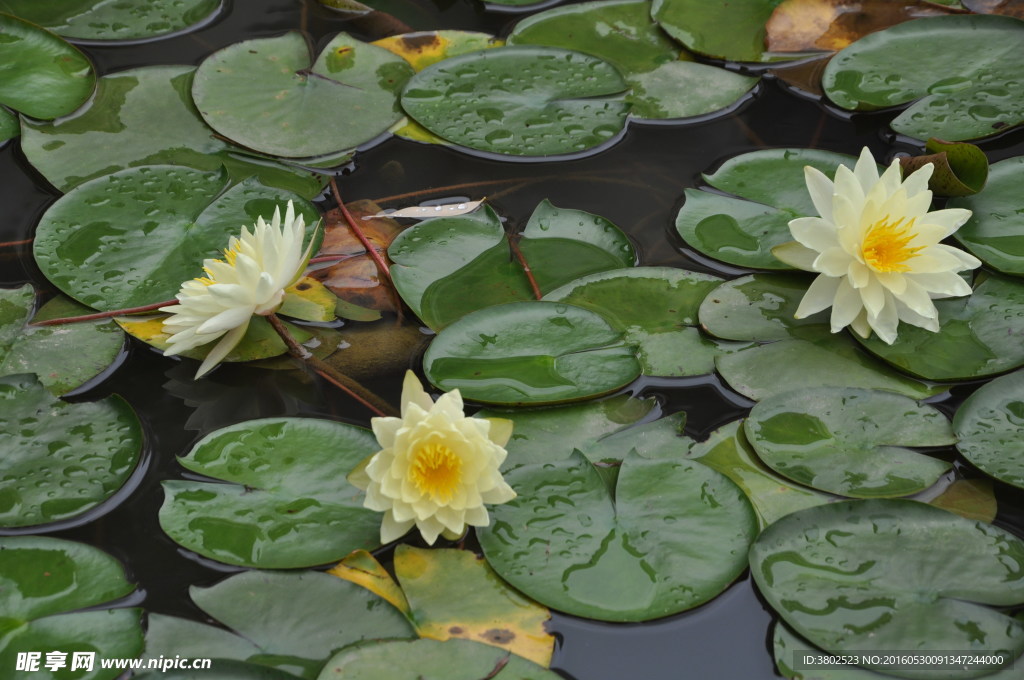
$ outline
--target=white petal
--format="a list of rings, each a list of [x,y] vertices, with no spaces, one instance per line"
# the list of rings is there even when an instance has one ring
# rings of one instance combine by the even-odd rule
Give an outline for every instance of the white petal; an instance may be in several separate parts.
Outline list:
[[[395,520],[390,511],[386,511],[384,515],[381,527],[380,539],[382,544],[386,544],[399,539],[407,533],[414,525],[413,520],[401,522]]]
[[[854,208],[857,216],[859,217],[860,209],[865,200],[866,192],[852,171],[845,166],[838,166],[835,178],[835,194],[833,200],[833,222],[840,227],[844,227],[853,223],[849,221],[848,214],[844,209],[849,205]]]
[[[867,311],[869,319],[880,314],[885,304],[886,297],[886,293],[883,287],[879,282],[876,277],[871,277],[868,281],[867,285],[859,289],[859,293],[864,307]]]
[[[933,174],[934,166],[932,163],[928,163],[912,173],[903,181],[903,187],[907,194],[907,196],[912,198],[922,193],[927,193],[927,198],[930,203],[931,197],[931,192],[927,190],[929,181]]]
[[[852,288],[845,279],[839,279],[830,319],[831,331],[835,333],[840,331],[852,322],[862,311],[861,297],[857,290]]]
[[[431,410],[434,404],[433,400],[429,396],[416,376],[411,370],[407,370],[404,379],[401,400],[401,415],[403,419],[406,417],[408,405],[415,404],[425,411]]]
[[[836,228],[832,223],[821,218],[811,217],[803,217],[791,220],[788,225],[791,233],[796,241],[809,248],[819,252],[839,246]]]
[[[225,334],[218,344],[213,347],[205,358],[195,376],[195,380],[201,377],[211,370],[225,358],[238,344],[244,336],[248,327],[248,320],[242,325],[238,326]]]
[[[862,190],[862,194],[866,195],[878,180],[879,176],[877,168],[877,164],[870,150],[866,147],[862,147],[861,152],[855,165],[853,173],[857,180]]]
[[[851,258],[842,248],[837,247],[833,247],[821,253],[815,260],[813,264],[815,270],[832,277],[841,277],[846,275],[850,266]]]
[[[881,340],[891,345],[896,340],[897,334],[897,326],[899,321],[894,302],[890,304],[883,304],[881,312],[877,317],[872,317],[869,311],[868,318],[868,323]]]
[[[811,284],[801,301],[794,315],[796,319],[801,319],[828,308],[833,305],[835,294],[841,279],[819,274]]]
[[[821,217],[828,222],[832,221],[832,203],[834,191],[834,183],[820,171],[810,166],[805,166],[804,170],[805,182],[813,204]]]
[[[806,271],[815,271],[812,264],[820,252],[811,249],[795,241],[790,241],[773,247],[771,251],[774,257],[784,263],[792,267]]]
[[[937,312],[927,291],[913,280],[906,280],[906,288],[904,292],[898,296],[899,301],[908,307],[909,309],[922,316],[927,317],[937,316]]]
[[[939,240],[948,236],[953,233],[971,217],[972,211],[965,209],[953,208],[949,208],[928,213],[920,221],[926,224],[935,225],[945,228],[945,232]]]

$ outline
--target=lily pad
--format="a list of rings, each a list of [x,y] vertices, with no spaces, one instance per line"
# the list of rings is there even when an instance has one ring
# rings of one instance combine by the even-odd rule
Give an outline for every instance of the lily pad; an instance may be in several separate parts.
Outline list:
[[[129,405],[116,395],[97,402],[68,403],[55,398],[32,375],[0,376],[0,401],[4,402],[0,421],[0,479],[4,480],[0,493],[0,527],[18,527],[42,524],[75,517],[107,500],[122,487],[135,468],[141,454],[142,436],[140,423]]]
[[[534,301],[493,306],[469,314],[442,330],[426,351],[423,362],[425,374],[431,383],[445,391],[459,389],[465,398],[486,403],[517,405],[573,401],[609,393],[631,382],[640,375],[640,367],[632,347],[623,345],[620,333],[598,314],[581,308],[560,303]]]
[[[92,64],[82,52],[59,37],[33,24],[7,14],[0,14],[0,33],[5,37],[0,44],[0,103],[33,118],[51,119],[71,113],[84,103],[91,95],[95,86],[96,77]]]
[[[314,207],[294,194],[263,186],[252,178],[232,186],[224,174],[171,166],[146,166],[122,171],[87,182],[56,201],[41,218],[33,244],[37,264],[50,281],[67,294],[85,304],[104,311],[145,305],[173,298],[183,281],[200,276],[203,258],[220,257],[231,235],[237,236],[242,225],[252,225],[260,215],[268,218],[289,200],[294,200],[297,214],[303,214],[312,234],[319,216]]]
[[[477,532],[487,560],[503,578],[519,590],[554,609],[579,616],[610,621],[641,621],[657,618],[695,607],[721,593],[746,567],[746,549],[758,529],[756,515],[740,489],[723,475],[687,459],[649,460],[631,452],[622,463],[613,494],[594,466],[578,451],[568,460],[520,467],[506,474],[506,480],[518,493],[517,499],[493,508],[493,524]]]
[[[734,0],[728,3],[710,2],[703,0],[653,0],[652,16],[667,33],[693,51],[706,56],[736,61],[757,62],[796,58],[801,54],[767,53],[765,47],[766,33],[765,24],[781,0]]]
[[[706,338],[696,327],[698,306],[707,294],[721,283],[721,279],[711,275],[666,267],[640,267],[593,274],[580,278],[545,295],[544,300],[563,302],[595,311],[611,323],[614,329],[624,332],[625,342],[636,346],[644,375],[675,377],[706,374],[714,371],[714,356],[748,347],[751,343],[737,343]]]
[[[791,269],[771,254],[772,247],[793,240],[788,224],[793,218],[817,214],[806,187],[803,168],[809,165],[832,177],[840,164],[853,168],[855,158],[846,155],[813,149],[766,149],[739,155],[728,160],[715,173],[701,175],[711,188],[732,195],[724,195],[708,189],[685,189],[685,202],[676,219],[676,228],[686,243],[706,255],[737,266],[764,269]]]
[[[828,387],[774,395],[755,405],[744,424],[746,437],[764,463],[780,474],[806,486],[847,497],[870,498],[912,495],[931,486],[953,466],[948,462],[904,448],[952,445],[956,440],[949,422],[940,411],[897,394],[863,389]]]
[[[438,640],[465,639],[498,647],[545,667],[550,665],[555,639],[544,627],[551,617],[548,610],[518,593],[501,580],[483,559],[466,550],[440,549],[428,550],[399,544],[395,552],[393,567],[401,589],[381,565],[368,553],[354,553],[328,573],[364,586],[400,607],[421,637]],[[367,572],[380,575],[382,580],[366,583]]]
[[[481,151],[518,156],[548,156],[575,153],[610,143],[623,131],[629,107],[627,103],[605,97],[623,92],[628,86],[614,66],[595,57],[562,49],[530,46],[513,46],[480,51],[447,59],[421,71],[410,80],[402,96],[402,105],[407,114],[432,132],[449,141]]]
[[[630,113],[632,118],[642,120],[667,120],[699,116],[736,107],[758,82],[758,78],[735,73],[715,66],[688,61],[677,61],[664,64],[652,71],[625,77],[631,89],[624,100],[632,106]]]
[[[751,399],[758,400],[785,391],[827,386],[878,389],[894,392],[916,399],[922,399],[944,391],[945,387],[928,385],[900,374],[864,353],[848,335],[830,333],[826,311],[798,320],[793,316],[810,280],[807,276],[774,274],[755,274],[725,282],[706,297],[698,313],[702,326],[714,336],[732,340],[757,341],[767,343],[716,358],[716,367],[732,388]]]
[[[9,140],[20,135],[20,124],[17,116],[6,109],[0,107],[0,145]]]
[[[977,195],[950,200],[950,207],[965,208],[972,211],[972,217],[953,235],[964,247],[988,265],[1006,274],[1024,275],[1024,213],[1020,212],[1020,188],[1024,182],[1024,157],[1015,157],[990,165],[989,180],[984,190]]]
[[[708,439],[695,445],[687,456],[727,476],[742,489],[755,509],[762,528],[772,524],[791,512],[831,502],[832,497],[791,483],[764,465],[748,442],[742,427],[744,421],[735,421],[717,429],[709,435]]]
[[[453,639],[444,642],[426,639],[411,641],[383,641],[350,646],[331,659],[317,680],[336,680],[352,678],[363,680],[491,680],[561,680],[562,676],[506,651],[467,640]]]
[[[930,380],[964,380],[995,375],[1024,365],[1024,326],[1024,280],[994,275],[977,277],[973,294],[969,296],[935,301],[939,316],[940,330],[934,333],[911,325],[901,328],[899,336],[891,346],[875,337],[865,340],[857,338],[869,351],[906,372]]]
[[[867,36],[837,54],[826,67],[823,74],[823,86],[828,97],[840,107],[852,110],[870,110],[915,102],[891,122],[892,128],[899,133],[920,139],[935,137],[952,141],[980,138],[995,134],[1024,122],[1024,104],[1020,76],[1024,63],[1024,24],[1013,18],[987,15],[954,15],[914,20]]]
[[[69,653],[68,660],[75,652],[92,653],[99,658],[135,658],[143,648],[139,609],[99,609],[101,605],[128,595],[135,587],[126,580],[122,566],[106,553],[87,545],[48,537],[24,536],[20,537],[0,537],[0,608],[4,613],[4,636],[0,640],[0,666],[13,673],[19,652],[40,652],[44,661],[48,652],[59,650]],[[113,680],[123,674],[123,669],[103,669],[98,662],[92,672],[74,674],[77,680]],[[47,680],[69,676],[48,672],[40,663],[40,670],[32,673],[32,677]]]
[[[23,120],[22,149],[29,161],[52,184],[64,193],[90,179],[140,165],[171,164],[213,172],[223,166],[236,182],[255,174],[264,184],[293,191],[306,198],[316,197],[324,186],[324,179],[314,173],[249,155],[242,149],[219,139],[200,117],[191,97],[194,68],[187,66],[148,66],[105,75],[98,80],[96,94],[75,117],[53,122]]]
[[[319,572],[276,573],[251,571],[232,576],[208,588],[190,587],[190,594],[196,605],[208,615],[233,631],[175,617],[150,614],[146,643],[146,658],[171,658],[185,650],[193,657],[214,658],[213,669],[219,669],[220,659],[231,659],[271,667],[308,680],[315,679],[328,659],[345,646],[365,639],[414,637],[414,633],[404,616],[363,588]]]
[[[751,574],[766,600],[796,632],[820,648],[833,653],[913,650],[918,653],[976,652],[989,655],[1003,654],[1010,661],[1024,650],[1024,624],[990,607],[1007,607],[1024,603],[1024,542],[1004,530],[911,500],[875,500],[841,502],[796,512],[768,527],[750,547]],[[899,677],[936,679],[981,677],[998,669],[997,665],[978,665],[969,670],[940,670],[910,666],[885,666],[885,672]],[[972,575],[966,584],[964,574]]]
[[[144,3],[114,3],[95,0],[0,0],[0,11],[7,12],[68,38],[83,40],[110,41],[136,40],[156,37],[180,31],[209,20],[222,6],[221,0],[148,0]]]
[[[515,256],[499,217],[488,207],[469,215],[428,220],[410,228],[396,237],[387,254],[393,260],[392,279],[406,304],[431,328],[438,330],[475,310],[502,303],[535,299],[522,263]],[[587,274],[632,266],[635,262],[635,251],[627,236],[607,219],[579,210],[557,208],[546,200],[538,205],[516,244],[542,294]]]
[[[927,141],[924,155],[899,158],[902,174],[906,177],[930,162],[933,166],[933,173],[929,180],[928,186],[937,196],[948,197],[959,197],[973,195],[984,189],[989,173],[989,163],[986,155],[978,146],[963,142],[947,142],[932,138]]]
[[[1002,481],[1020,488],[1024,488],[1024,439],[1020,436],[1024,428],[1024,371],[1019,371],[1000,377],[983,386],[964,402],[954,417],[953,426],[959,440],[956,446],[970,462],[986,473]]]
[[[100,320],[57,326],[33,326],[27,324],[36,300],[31,284],[17,289],[0,289],[0,376],[23,373],[34,373],[45,387],[58,396],[79,387],[101,373],[114,362],[124,345],[123,335],[111,320]],[[57,297],[43,306],[31,321],[37,321],[87,314],[91,310],[62,297]]]
[[[218,659],[216,668],[217,680],[294,680],[297,676],[266,666],[222,659]],[[139,680],[210,680],[210,669],[170,669],[166,671],[145,672],[133,677]]]
[[[278,37],[248,40],[232,44],[211,55],[197,69],[191,94],[202,116],[211,127],[238,144],[272,155],[292,158],[318,155],[353,148],[372,140],[401,118],[396,96],[413,71],[403,59],[381,48],[363,43],[343,33],[334,37],[314,60],[306,39],[295,31]]]
[[[369,430],[324,420],[293,418],[273,418],[249,421],[216,431],[203,439],[179,462],[187,469],[228,483],[171,480],[163,483],[166,497],[159,515],[161,527],[180,545],[201,555],[229,564],[262,568],[300,568],[336,561],[356,548],[375,549],[379,544],[379,514],[362,507],[361,493],[344,480],[351,468],[380,448]]]

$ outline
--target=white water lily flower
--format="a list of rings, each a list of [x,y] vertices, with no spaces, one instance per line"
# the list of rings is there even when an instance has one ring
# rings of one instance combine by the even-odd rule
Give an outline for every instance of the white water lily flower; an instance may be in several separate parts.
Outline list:
[[[381,543],[395,541],[416,525],[427,544],[433,544],[440,534],[453,539],[462,535],[468,526],[486,526],[491,522],[485,504],[501,504],[517,496],[504,480],[499,469],[508,454],[503,447],[511,436],[512,424],[509,420],[466,417],[463,412],[463,403],[458,389],[442,395],[435,404],[414,374],[408,371],[403,384],[401,417],[380,417],[370,420],[381,449],[349,475],[350,482],[366,491],[364,507],[384,513],[381,529]]]
[[[252,232],[243,226],[240,237],[231,237],[223,259],[206,259],[202,265],[206,276],[184,282],[177,296],[178,304],[159,309],[172,315],[163,322],[164,331],[171,334],[164,355],[174,355],[220,339],[202,363],[195,377],[199,378],[219,363],[243,338],[253,315],[268,315],[280,307],[284,297],[284,289],[296,282],[303,273],[311,253],[312,243],[303,251],[305,225],[303,215],[295,215],[293,204],[289,200],[283,224],[277,207],[269,225],[259,216]]]
[[[801,217],[788,222],[795,242],[773,248],[774,255],[792,266],[820,273],[803,297],[795,316],[799,319],[831,307],[831,329],[834,334],[849,325],[862,337],[869,337],[873,330],[888,345],[895,341],[899,321],[938,332],[938,314],[932,299],[968,295],[972,288],[957,272],[981,266],[978,259],[956,248],[938,243],[958,229],[971,216],[971,210],[947,209],[929,212],[933,193],[927,187],[934,167],[929,163],[902,180],[898,159],[879,177],[875,160],[865,147],[852,171],[844,165],[837,169],[834,182],[814,168],[805,167],[806,184],[819,217]]]

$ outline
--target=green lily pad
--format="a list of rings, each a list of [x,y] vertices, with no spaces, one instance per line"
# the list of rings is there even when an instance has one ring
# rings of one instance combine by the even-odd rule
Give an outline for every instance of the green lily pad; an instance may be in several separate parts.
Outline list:
[[[106,311],[151,304],[175,297],[183,281],[200,276],[203,258],[220,257],[231,235],[238,235],[242,225],[252,225],[260,215],[269,219],[276,208],[293,199],[297,213],[304,216],[311,235],[320,216],[311,204],[288,192],[263,186],[252,178],[232,186],[222,172],[205,172],[176,166],[146,166],[122,171],[87,182],[56,201],[41,218],[33,244],[37,264],[50,281],[68,295],[91,307]]]
[[[807,276],[784,274],[755,274],[725,282],[707,295],[698,312],[701,325],[714,336],[732,340],[766,342],[760,345],[716,358],[716,367],[732,388],[751,399],[758,400],[785,391],[827,386],[878,389],[894,392],[916,399],[922,399],[944,391],[944,386],[930,386],[901,374],[869,356],[846,333],[831,334],[827,321],[827,310],[797,321],[794,314],[810,280]]]
[[[913,650],[919,653],[975,652],[988,655],[1003,653],[1010,661],[1024,650],[1024,623],[989,607],[1005,607],[1024,603],[1024,542],[1002,529],[914,501],[873,499],[841,502],[796,512],[767,527],[750,549],[751,572],[763,596],[793,630],[818,647],[832,653]],[[885,666],[886,673],[900,677],[936,680],[979,677],[996,670],[998,666],[975,666],[973,671],[919,669],[911,666]]]
[[[622,463],[613,494],[597,470],[581,453],[576,452],[569,460],[525,466],[509,472],[505,480],[517,491],[517,498],[493,508],[492,525],[476,532],[488,561],[503,578],[519,590],[554,609],[579,616],[611,621],[641,621],[657,618],[695,607],[722,592],[746,567],[746,549],[757,530],[757,519],[751,506],[739,488],[719,472],[684,458],[651,461],[631,452]]]
[[[13,674],[19,652],[40,652],[44,663],[48,652],[59,650],[67,653],[69,662],[74,653],[93,653],[97,659],[136,657],[142,649],[141,611],[137,609],[97,609],[103,604],[127,595],[135,589],[126,579],[122,566],[107,554],[93,547],[65,540],[46,537],[22,536],[18,537],[0,537],[0,611],[4,612],[4,634],[0,641],[0,666]],[[93,672],[74,673],[75,680],[113,680],[124,673],[123,669],[103,669],[97,660]],[[40,662],[40,670],[31,673],[30,677],[45,680],[70,677],[63,671],[51,673]],[[17,673],[8,677],[29,676]]]
[[[149,0],[144,3],[114,3],[95,0],[0,0],[0,10],[36,24],[65,37],[75,39],[105,41],[136,40],[156,37],[180,31],[210,19],[222,6],[221,0]]]
[[[978,146],[963,142],[947,142],[930,137],[925,146],[926,154],[917,156],[899,158],[902,174],[906,177],[930,162],[933,166],[933,173],[929,180],[928,186],[937,196],[950,197],[959,197],[973,195],[983,190],[989,176],[989,163],[986,155]]]
[[[369,430],[324,420],[297,418],[272,418],[245,422],[219,430],[202,439],[180,462],[187,469],[230,484],[174,480],[163,482],[166,498],[159,514],[160,525],[175,542],[201,555],[229,564],[261,568],[301,568],[337,560],[355,549],[375,549],[379,544],[380,514],[362,507],[361,493],[344,479],[356,464],[379,449]]]
[[[192,91],[196,105],[206,122],[218,132],[239,144],[264,153],[291,158],[314,156],[356,147],[377,137],[401,118],[396,96],[413,71],[402,58],[383,49],[358,41],[343,33],[334,37],[314,60],[306,39],[297,31],[279,37],[253,39],[232,44],[211,55],[197,69]]]
[[[1012,18],[988,15],[950,15],[910,21],[866,36],[838,53],[824,69],[822,81],[826,95],[840,107],[852,110],[869,110],[916,102],[890,123],[896,132],[920,139],[935,137],[952,141],[980,138],[1001,132],[1024,121],[1024,98],[1021,94],[1020,74],[1024,66],[1024,24]]]
[[[983,386],[969,397],[961,406],[954,417],[953,426],[959,440],[956,446],[970,462],[986,473],[1002,481],[1024,489],[1024,439],[1020,436],[1024,427],[1024,371],[1020,371],[1000,377]]]
[[[84,103],[91,95],[95,86],[96,77],[92,64],[82,52],[59,37],[39,27],[8,14],[0,14],[0,33],[5,37],[0,43],[0,103],[33,118],[51,119],[71,113]]]
[[[208,588],[190,587],[191,598],[201,610],[233,632],[205,624],[169,616],[149,614],[145,659],[171,658],[185,650],[193,657],[217,659],[211,664],[216,671],[221,659],[237,660],[274,668],[307,680],[314,680],[330,657],[347,645],[366,639],[415,637],[415,633],[403,615],[370,592],[352,583],[318,572],[279,573],[250,571],[232,576]]]
[[[45,387],[58,396],[79,387],[101,373],[114,362],[124,346],[123,335],[111,320],[98,320],[58,326],[27,326],[35,301],[35,294],[30,284],[17,289],[0,289],[0,375],[34,373]],[[88,314],[90,310],[61,296],[50,301],[39,310],[32,321]]]
[[[20,135],[20,124],[17,116],[6,109],[0,107],[0,145],[9,140]]]
[[[799,58],[803,54],[765,53],[766,30],[765,24],[781,0],[733,0],[727,4],[702,0],[653,0],[652,16],[668,34],[693,51],[707,56],[735,61],[757,62]]]
[[[432,132],[451,142],[482,151],[515,156],[548,156],[575,153],[609,143],[619,135],[624,128],[629,107],[627,103],[605,97],[626,91],[627,84],[613,66],[596,57],[557,48],[529,46],[511,46],[485,50],[446,59],[416,74],[409,82],[402,96],[402,106],[411,117]]]
[[[53,122],[25,120],[22,149],[30,163],[54,186],[65,192],[90,179],[140,165],[173,164],[212,172],[223,166],[236,182],[255,174],[264,184],[290,190],[308,199],[318,195],[324,184],[324,178],[311,172],[245,154],[244,150],[220,139],[205,125],[191,99],[191,87],[195,68],[186,66],[148,66],[105,75],[98,80],[96,94],[75,117]]]
[[[640,375],[640,366],[631,347],[621,344],[621,334],[595,312],[562,303],[533,301],[497,305],[473,312],[442,330],[428,348],[423,360],[425,375],[431,383],[445,391],[459,389],[465,398],[479,402],[510,405],[552,403],[578,400],[612,392],[631,382]]]
[[[848,497],[869,498],[912,495],[931,486],[952,467],[951,463],[904,448],[952,445],[956,440],[949,422],[941,412],[901,395],[865,389],[826,387],[774,395],[755,405],[745,422],[744,433],[763,462],[780,474],[805,486]]]
[[[937,333],[904,324],[894,344],[887,345],[876,337],[857,340],[869,351],[906,372],[930,380],[964,380],[995,375],[1024,365],[1024,344],[1021,331],[1024,318],[1024,280],[995,275],[977,277],[972,296],[935,301],[941,327]]]
[[[478,413],[478,417],[511,419],[514,424],[512,436],[505,447],[508,455],[502,466],[503,473],[525,464],[552,462],[568,459],[576,449],[586,452],[603,439],[619,432],[628,432],[631,425],[651,414],[657,403],[652,399],[637,399],[624,394],[607,399],[538,410],[517,409],[513,411],[485,410]]]
[[[736,73],[714,66],[687,61],[677,61],[664,64],[651,71],[625,77],[631,89],[624,100],[631,105],[631,118],[643,120],[659,120],[685,118],[704,115],[734,107],[758,84],[759,78]]]
[[[735,421],[719,428],[710,434],[707,440],[697,443],[687,456],[727,476],[742,489],[755,509],[762,528],[772,524],[791,512],[827,503],[833,500],[831,496],[799,486],[794,485],[765,466],[748,442],[742,428],[743,421]]]
[[[696,327],[698,306],[707,294],[721,283],[721,279],[711,275],[666,267],[640,267],[593,274],[575,280],[545,295],[544,300],[563,302],[595,311],[611,323],[614,329],[624,332],[625,342],[636,346],[644,375],[676,377],[706,374],[714,371],[714,356],[748,347],[751,343],[737,343],[706,338]]]
[[[217,659],[216,672],[217,680],[294,680],[297,676],[270,667],[224,659]],[[210,680],[211,673],[209,669],[170,669],[166,671],[145,672],[140,675],[134,675],[139,680]]]
[[[129,405],[116,395],[97,402],[69,403],[57,399],[30,375],[0,376],[0,401],[4,403],[0,425],[0,522],[1,527],[18,527],[42,524],[75,517],[105,501],[122,487],[135,468],[141,452],[142,436],[140,423]]]
[[[515,257],[499,217],[488,207],[467,215],[427,220],[397,235],[387,253],[393,262],[392,278],[402,298],[427,325],[438,330],[473,311],[498,304],[535,298],[523,267]],[[538,205],[517,243],[542,294],[590,273],[632,266],[635,262],[635,251],[627,236],[607,219],[580,210],[557,208],[546,200]]]
[[[501,649],[467,640],[455,639],[442,642],[428,639],[410,641],[384,641],[354,645],[342,651],[330,660],[317,680],[357,679],[362,680],[490,680],[561,680],[561,675]]]
[[[972,211],[972,217],[954,234],[954,238],[973,254],[991,267],[1007,274],[1024,275],[1024,213],[1019,212],[1020,200],[1019,190],[1024,182],[1024,157],[1015,157],[990,165],[989,180],[984,190],[973,196],[954,199],[949,202],[950,207],[965,208]]]
[[[687,244],[708,256],[737,266],[764,269],[788,269],[792,268],[773,256],[770,249],[793,239],[788,224],[793,218],[817,214],[806,187],[803,168],[809,165],[832,177],[840,164],[853,168],[856,159],[847,155],[812,149],[766,149],[739,155],[728,160],[715,173],[701,175],[712,188],[732,195],[724,195],[705,189],[685,189],[685,202],[676,219],[676,229]]]

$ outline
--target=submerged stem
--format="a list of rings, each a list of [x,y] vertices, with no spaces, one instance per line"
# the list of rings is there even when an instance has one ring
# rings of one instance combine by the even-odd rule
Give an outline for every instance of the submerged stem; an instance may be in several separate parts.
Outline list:
[[[271,313],[266,317],[271,325],[285,343],[291,355],[307,364],[323,378],[345,392],[379,416],[398,416],[399,412],[381,398],[350,377],[344,375],[329,365],[317,358],[293,337],[276,314]]]

